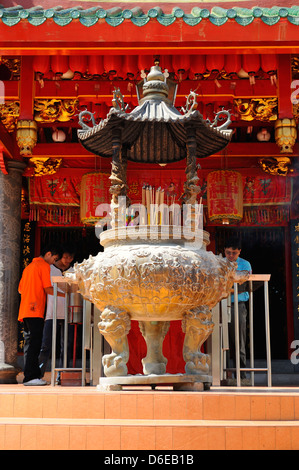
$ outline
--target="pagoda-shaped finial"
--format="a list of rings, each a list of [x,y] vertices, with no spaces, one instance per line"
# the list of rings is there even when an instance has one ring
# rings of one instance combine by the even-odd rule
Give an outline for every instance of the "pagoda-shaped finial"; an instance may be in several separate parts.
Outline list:
[[[146,100],[154,99],[155,100],[167,100],[169,91],[169,88],[167,84],[166,79],[159,65],[159,60],[155,58],[154,66],[151,67],[151,69],[143,83],[143,97],[142,102]]]

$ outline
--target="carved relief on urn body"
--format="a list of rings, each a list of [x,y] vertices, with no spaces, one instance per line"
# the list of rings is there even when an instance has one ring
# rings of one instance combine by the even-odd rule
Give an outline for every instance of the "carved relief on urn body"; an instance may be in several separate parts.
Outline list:
[[[237,281],[236,265],[206,250],[209,236],[204,231],[203,244],[201,249],[186,247],[184,237],[177,239],[170,237],[167,241],[161,238],[161,227],[155,240],[143,236],[138,239],[131,237],[136,227],[125,227],[121,230],[109,230],[103,233],[101,239],[105,251],[75,266],[75,279],[82,294],[97,306],[102,313],[99,327],[112,349],[112,353],[103,358],[105,376],[121,376],[127,374],[128,346],[126,336],[129,330],[130,319],[138,321],[147,345],[147,356],[142,361],[144,374],[164,374],[166,369],[166,361],[162,353],[162,346],[170,321],[181,320],[185,338],[183,350],[187,373],[200,375],[208,373],[210,358],[201,352],[201,347],[213,330],[213,322],[211,316],[211,310],[220,300],[228,295],[234,282]],[[247,277],[242,273],[238,277],[243,280]]]

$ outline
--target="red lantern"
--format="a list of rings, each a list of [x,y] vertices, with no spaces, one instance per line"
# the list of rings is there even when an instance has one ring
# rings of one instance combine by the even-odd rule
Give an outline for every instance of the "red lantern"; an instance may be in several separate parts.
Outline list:
[[[154,64],[153,56],[149,55],[140,55],[142,56],[138,56],[138,69],[142,77],[143,78],[144,78],[142,75],[150,71],[151,66],[155,65]]]
[[[78,73],[83,74],[86,72],[87,68],[87,56],[69,56],[69,67],[74,73]]]
[[[43,75],[49,72],[50,68],[50,56],[44,56],[35,56],[34,58],[33,67],[35,72]]]
[[[272,75],[276,75],[277,71],[277,58],[275,54],[262,54],[261,57],[261,66],[262,70],[271,76]]]
[[[259,55],[249,54],[244,54],[242,58],[242,66],[244,70],[244,71],[248,73],[250,79],[250,83],[252,84],[256,83],[254,78],[260,69],[261,65],[260,61],[260,57]]]
[[[243,216],[243,182],[241,174],[235,171],[225,170],[221,170],[217,171],[214,171],[208,174],[207,181],[207,198],[209,219],[213,222],[219,222],[223,224],[228,224],[231,222],[238,222],[242,220]]]
[[[128,78],[130,79],[134,79],[136,76],[138,72],[138,56],[134,55],[127,55],[125,56],[124,65],[124,69]]]
[[[185,73],[190,69],[190,55],[186,54],[184,55],[173,55],[172,58],[172,64],[175,72],[178,73],[180,72]]]
[[[240,70],[242,65],[241,62],[241,55],[231,54],[229,55],[225,55],[225,59],[224,68],[227,74],[232,78],[237,78],[237,74]]]
[[[160,66],[162,70],[163,71],[167,70],[169,74],[170,73],[173,73],[174,71],[172,63],[172,58],[170,55],[160,56]]]
[[[206,59],[204,55],[192,55],[191,58],[190,63],[190,67],[189,78],[192,79],[200,79],[204,76],[203,75],[206,70]]]
[[[101,75],[104,73],[103,56],[99,56],[93,55],[88,57],[88,73],[92,75]]]
[[[186,54],[184,55],[173,55],[172,58],[172,64],[175,72],[178,76],[180,81],[181,81],[187,78],[190,67],[190,55]]]
[[[61,56],[51,56],[51,69],[56,75],[60,75],[60,76],[67,72],[69,70],[69,66],[68,57],[66,56]]]
[[[95,211],[100,204],[109,204],[111,199],[109,191],[110,185],[109,174],[96,172],[84,174],[81,181],[80,194],[80,216],[82,223],[93,225],[105,216],[104,214],[97,216]],[[102,211],[97,210],[97,214]]]
[[[117,77],[115,76],[123,77],[123,56],[117,55],[105,55],[103,57],[104,71],[108,73],[109,77]]]
[[[224,67],[224,55],[207,55],[206,58],[206,66],[207,70],[211,72],[212,75],[215,75],[222,71]]]

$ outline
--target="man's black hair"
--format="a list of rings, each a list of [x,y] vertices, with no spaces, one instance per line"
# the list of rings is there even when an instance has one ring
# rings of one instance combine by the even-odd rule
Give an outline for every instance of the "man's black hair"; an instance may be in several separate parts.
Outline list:
[[[76,251],[75,246],[71,243],[65,243],[67,244],[63,244],[60,251],[62,256],[65,252],[66,253],[74,257],[76,253]]]
[[[44,256],[46,253],[51,252],[53,256],[54,255],[58,255],[60,259],[61,257],[61,251],[57,245],[52,243],[45,245],[41,250],[41,256]]]
[[[224,247],[225,248],[230,248],[237,249],[241,250],[242,246],[241,241],[238,237],[231,237],[225,242]]]

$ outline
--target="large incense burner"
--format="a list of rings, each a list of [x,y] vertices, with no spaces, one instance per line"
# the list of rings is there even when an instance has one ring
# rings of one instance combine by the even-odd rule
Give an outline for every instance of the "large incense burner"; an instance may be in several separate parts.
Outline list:
[[[88,150],[99,155],[112,158],[111,189],[111,229],[103,232],[100,239],[105,251],[76,265],[74,277],[83,296],[95,304],[101,312],[99,329],[111,346],[112,352],[102,358],[106,377],[126,377],[129,352],[127,337],[132,320],[137,320],[147,346],[147,355],[142,360],[144,377],[154,374],[165,377],[167,359],[162,354],[163,340],[168,330],[170,321],[181,320],[185,338],[182,354],[186,363],[186,376],[194,376],[198,382],[211,382],[209,375],[210,357],[201,352],[201,347],[213,330],[211,310],[221,299],[227,297],[234,282],[244,281],[248,273],[236,273],[236,265],[206,250],[209,240],[209,234],[200,229],[198,214],[197,158],[204,157],[221,150],[228,144],[232,132],[226,128],[230,122],[228,112],[226,122],[217,128],[219,116],[215,118],[214,123],[206,122],[197,110],[195,94],[190,94],[184,114],[179,113],[168,99],[168,82],[157,65],[152,68],[143,85],[143,95],[139,101],[139,106],[130,113],[126,113],[119,92],[115,94],[114,106],[105,119],[91,128],[80,118],[83,130],[78,132],[79,140]],[[187,231],[181,227],[180,220],[167,217],[153,217],[141,212],[138,226],[127,226],[121,222],[130,203],[126,195],[126,163],[128,159],[145,163],[152,162],[153,154],[156,162],[168,163],[186,158],[186,181],[182,200],[185,207],[190,207],[184,222],[189,227]],[[124,208],[119,202],[121,195],[126,201]]]
[[[76,278],[81,293],[98,307],[101,312],[100,330],[112,347],[112,353],[103,357],[104,371],[106,376],[122,376],[127,374],[126,364],[129,358],[127,335],[130,329],[131,320],[137,320],[147,345],[147,355],[142,361],[144,374],[165,374],[167,361],[162,353],[163,341],[172,320],[182,320],[182,326],[185,336],[183,355],[186,365],[186,373],[208,375],[209,369],[210,357],[200,351],[202,345],[211,333],[213,329],[211,310],[220,300],[228,295],[233,283],[238,280],[234,264],[205,250],[209,239],[207,232],[203,233],[204,238],[202,248],[198,250],[184,247],[185,239],[172,234],[167,241],[162,239],[163,231],[161,226],[156,239],[150,238],[150,227],[139,227],[142,233],[141,238],[136,239],[136,227],[126,227],[123,229],[104,232],[100,240],[106,250],[95,257],[91,257],[76,267]],[[238,274],[240,280],[244,278],[244,273]]]

